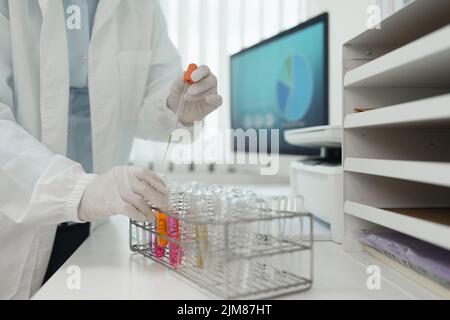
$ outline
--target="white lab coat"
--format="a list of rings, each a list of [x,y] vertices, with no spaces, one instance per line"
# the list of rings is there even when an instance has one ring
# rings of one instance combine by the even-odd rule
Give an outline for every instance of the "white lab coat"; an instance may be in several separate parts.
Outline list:
[[[62,1],[50,0],[0,0],[0,291],[0,299],[21,299],[30,297],[40,286],[47,266],[57,224],[68,221],[78,222],[77,208],[86,186],[94,177],[83,172],[81,166],[65,157],[67,145],[68,124],[69,69],[65,23]],[[175,115],[165,106],[170,85],[181,69],[179,57],[167,34],[167,28],[157,0],[100,0],[93,29],[89,60],[89,82],[91,106],[94,172],[98,174],[127,163],[134,136],[156,140],[166,139],[170,128],[176,122]]]

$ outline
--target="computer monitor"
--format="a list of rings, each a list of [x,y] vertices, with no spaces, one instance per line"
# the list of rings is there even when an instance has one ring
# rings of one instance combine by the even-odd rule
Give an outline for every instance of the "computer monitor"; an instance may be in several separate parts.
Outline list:
[[[232,129],[279,129],[279,148],[280,154],[294,155],[310,155],[319,153],[318,149],[309,149],[297,147],[287,143],[284,138],[284,132],[288,130],[328,125],[329,106],[328,95],[329,86],[328,81],[328,14],[323,14],[319,16],[236,54],[231,57],[231,119]],[[238,152],[249,152],[249,146],[245,145],[245,150],[238,150],[243,148],[242,144],[234,143],[234,150]],[[270,151],[270,140],[267,147]]]

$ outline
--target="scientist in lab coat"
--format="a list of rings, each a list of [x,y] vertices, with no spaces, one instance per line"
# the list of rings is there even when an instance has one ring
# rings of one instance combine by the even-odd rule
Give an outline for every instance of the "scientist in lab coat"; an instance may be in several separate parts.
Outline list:
[[[58,224],[68,222],[82,223],[96,221],[114,214],[123,214],[142,221],[151,218],[147,201],[159,206],[165,201],[167,190],[163,182],[149,170],[124,166],[127,162],[134,137],[157,140],[166,139],[176,120],[175,112],[182,89],[180,58],[168,37],[165,21],[157,0],[0,0],[0,299],[26,299],[33,295],[41,286],[48,263]],[[217,92],[217,80],[204,65],[192,75],[197,83],[191,86],[186,97],[188,101],[180,121],[188,128],[220,106],[222,101]]]

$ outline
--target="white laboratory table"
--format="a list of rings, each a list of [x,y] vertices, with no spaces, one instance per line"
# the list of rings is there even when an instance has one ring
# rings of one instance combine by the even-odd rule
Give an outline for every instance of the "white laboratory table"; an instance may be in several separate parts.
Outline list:
[[[129,250],[128,241],[128,219],[119,216],[112,218],[94,232],[66,263],[37,293],[33,298],[39,300],[62,299],[76,300],[85,299],[135,299],[139,300],[148,299],[208,299],[212,298],[173,272],[158,264],[139,255],[134,254]],[[288,299],[409,299],[414,297],[390,281],[382,280],[381,289],[372,291],[367,288],[366,283],[367,279],[366,268],[356,260],[342,250],[341,246],[332,242],[315,242],[314,251],[314,279],[313,288],[309,291],[284,297]],[[71,276],[68,272],[70,266],[79,266],[81,273],[80,290],[70,290],[66,284]]]

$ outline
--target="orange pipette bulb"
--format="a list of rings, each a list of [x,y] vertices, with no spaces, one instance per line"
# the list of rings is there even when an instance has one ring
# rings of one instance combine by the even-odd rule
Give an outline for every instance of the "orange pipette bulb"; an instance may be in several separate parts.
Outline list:
[[[199,68],[198,67],[196,64],[190,64],[188,67],[187,71],[184,74],[184,82],[190,85],[194,84],[195,83],[192,79],[192,73]]]

